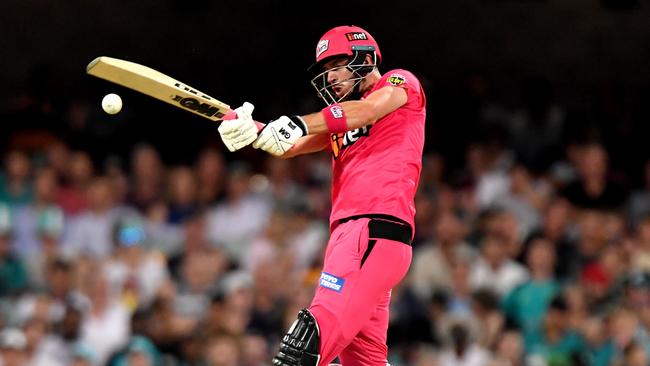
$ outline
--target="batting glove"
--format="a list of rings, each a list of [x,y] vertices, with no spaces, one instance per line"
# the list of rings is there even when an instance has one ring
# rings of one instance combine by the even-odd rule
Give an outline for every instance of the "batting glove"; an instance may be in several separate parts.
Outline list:
[[[282,116],[279,118],[269,123],[261,130],[257,139],[253,144],[253,147],[266,151],[276,156],[282,155],[290,149],[299,138],[308,134],[307,125],[301,117],[297,116]]]
[[[236,118],[222,121],[218,129],[222,140],[229,151],[234,152],[248,145],[256,140],[258,129],[256,124],[252,118],[252,114],[254,107],[251,103],[245,102],[242,106],[234,110],[236,114]]]

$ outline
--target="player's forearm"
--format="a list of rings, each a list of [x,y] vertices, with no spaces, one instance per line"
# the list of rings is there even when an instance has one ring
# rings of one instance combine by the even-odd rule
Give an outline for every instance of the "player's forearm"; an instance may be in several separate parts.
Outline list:
[[[407,101],[407,94],[404,88],[390,87],[383,87],[372,93],[366,98],[360,101],[350,101],[339,103],[345,115],[347,130],[352,130],[373,124],[382,117],[404,105]],[[320,134],[329,132],[325,117],[322,112],[307,115],[302,118],[306,122],[309,134]]]
[[[291,149],[279,157],[283,159],[288,159],[300,155],[311,153],[323,150],[327,145],[329,141],[329,136],[325,134],[321,134],[319,135],[311,135],[302,137],[293,145]]]
[[[357,128],[363,127],[373,123],[378,119],[376,111],[373,103],[362,101],[348,101],[340,103],[340,104],[345,114],[348,130],[353,130]],[[306,124],[310,135],[321,134],[328,134],[328,126],[322,112],[316,112],[302,117]]]

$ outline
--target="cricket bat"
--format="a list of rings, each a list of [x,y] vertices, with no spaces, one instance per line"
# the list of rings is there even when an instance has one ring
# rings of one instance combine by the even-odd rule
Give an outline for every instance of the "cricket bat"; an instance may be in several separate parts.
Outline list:
[[[234,113],[228,105],[202,92],[151,68],[132,62],[104,56],[100,56],[89,63],[86,69],[87,73],[96,77],[121,85],[165,102],[213,121],[223,120],[226,115]],[[264,125],[257,122],[259,130]]]

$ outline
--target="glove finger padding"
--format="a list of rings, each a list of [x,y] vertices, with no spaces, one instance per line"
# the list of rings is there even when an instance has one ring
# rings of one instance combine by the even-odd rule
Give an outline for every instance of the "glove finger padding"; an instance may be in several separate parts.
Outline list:
[[[259,134],[256,140],[253,144],[252,146],[257,149],[259,149],[270,139],[272,139],[272,134],[269,133],[270,129],[269,131],[268,124]]]
[[[290,117],[286,116],[282,116],[276,120],[270,122],[260,133],[258,138],[253,147],[261,149],[275,155],[282,155],[292,147],[298,139],[307,133],[306,125],[300,117],[296,116]]]
[[[252,118],[252,114],[254,109],[254,105],[248,102],[244,102],[243,105],[238,108],[234,109],[237,113],[239,119],[243,119]]]
[[[233,152],[246,146],[257,139],[257,124],[252,120],[252,113],[255,107],[250,103],[246,102],[240,107],[234,110],[237,117],[235,119],[225,120],[222,122],[218,129],[222,140],[228,149]]]

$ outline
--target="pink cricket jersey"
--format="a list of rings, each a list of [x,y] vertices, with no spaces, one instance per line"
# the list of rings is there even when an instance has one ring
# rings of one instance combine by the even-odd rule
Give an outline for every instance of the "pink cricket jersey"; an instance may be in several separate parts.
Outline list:
[[[419,180],[424,141],[425,113],[426,102],[424,93],[418,79],[407,70],[397,69],[386,73],[364,97],[383,87],[399,87],[407,90],[408,100],[404,105],[380,119],[375,124],[338,134],[331,134],[331,150],[333,158],[332,207],[330,218],[330,225],[341,219],[356,215],[371,214],[383,214],[395,216],[407,222],[414,228],[414,198]]]

